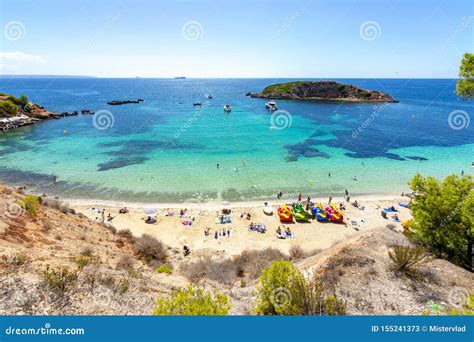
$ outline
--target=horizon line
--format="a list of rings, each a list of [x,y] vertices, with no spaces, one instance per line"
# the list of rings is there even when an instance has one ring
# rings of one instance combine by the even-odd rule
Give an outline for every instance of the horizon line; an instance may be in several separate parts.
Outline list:
[[[0,74],[0,78],[72,78],[90,78],[113,79],[176,79],[176,77],[180,77],[180,79],[195,79],[436,79],[459,80],[459,77],[349,77],[324,77],[308,76],[304,77],[286,76],[282,77],[270,76],[248,77],[227,77],[223,76],[215,77],[208,77],[204,76],[200,77],[174,76],[165,77],[163,76],[104,76],[78,75],[52,75],[30,74],[21,75],[23,74],[16,75],[6,74],[4,75]]]

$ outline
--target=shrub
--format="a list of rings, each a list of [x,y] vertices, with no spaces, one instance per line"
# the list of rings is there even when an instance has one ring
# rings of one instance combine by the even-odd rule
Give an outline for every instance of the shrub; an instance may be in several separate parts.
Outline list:
[[[124,270],[129,271],[133,270],[133,267],[134,263],[133,258],[129,255],[123,255],[119,260],[117,263],[116,268]]]
[[[62,292],[66,292],[68,288],[74,284],[77,280],[77,272],[70,269],[64,266],[54,269],[50,269],[49,264],[43,274],[43,279],[48,288],[55,291]]]
[[[323,313],[324,297],[323,293],[324,289],[320,280],[315,278],[311,281],[306,279],[305,277],[300,274],[295,280],[295,290],[293,295],[293,299],[299,308],[300,309],[299,314],[306,315],[319,315]]]
[[[10,262],[10,265],[17,267],[21,266],[27,263],[28,261],[28,256],[22,253],[16,253],[12,258]]]
[[[423,248],[419,247],[403,246],[398,245],[394,246],[392,250],[388,252],[389,257],[391,262],[390,269],[398,273],[401,273],[412,278],[419,278],[418,266],[424,262],[426,262],[428,258]]]
[[[129,230],[131,229],[122,229],[124,230],[120,230],[117,232],[117,236],[118,234],[119,236],[124,238],[129,239],[131,240],[133,237],[133,235],[131,231]]]
[[[86,247],[82,249],[81,254],[82,256],[91,257],[92,257],[93,253],[93,249],[90,247]]]
[[[21,199],[20,204],[30,215],[35,216],[37,215],[37,208],[40,204],[38,198],[35,196],[31,195],[27,195]]]
[[[291,260],[298,260],[302,259],[306,257],[306,254],[302,248],[298,245],[295,245],[291,247],[289,251]]]
[[[0,113],[4,115],[5,116],[14,116],[17,114],[18,110],[18,106],[13,103],[12,101],[8,100],[4,100],[0,101]]]
[[[315,276],[311,279],[305,278],[294,266],[290,261],[277,261],[263,271],[260,277],[260,283],[258,287],[257,304],[255,310],[255,314],[272,315],[319,315],[323,314],[334,315],[341,315],[346,314],[346,304],[334,294],[325,295],[325,290],[320,279]]]
[[[254,279],[258,277],[263,269],[271,264],[274,260],[284,260],[289,258],[277,249],[272,248],[268,248],[263,250],[245,250],[240,254],[230,259],[220,260],[214,260],[210,258],[206,258],[195,261],[182,264],[180,268],[181,273],[187,277],[191,282],[195,283],[199,281],[204,277],[224,284],[231,285],[237,280],[237,277],[242,277],[247,274],[249,278]]]
[[[286,260],[289,258],[279,250],[274,248],[267,248],[263,250],[245,250],[239,255],[234,257],[233,260],[235,264],[237,269],[237,273],[242,275],[247,273],[250,278],[255,279],[259,276],[264,268],[270,265],[273,261],[282,260]]]
[[[142,257],[149,262],[153,260],[153,259],[161,261],[165,261],[167,257],[167,253],[165,245],[161,242],[155,238],[148,234],[143,234],[140,238],[136,239],[134,243],[134,247],[137,254]]]
[[[413,219],[408,236],[411,240],[424,245],[435,255],[449,260],[462,267],[473,270],[474,221],[474,190],[474,179],[470,176],[459,177],[453,174],[440,181],[433,177],[423,177],[418,174],[411,180],[410,187],[417,194],[410,206],[413,214]]]
[[[324,302],[324,308],[325,312],[329,315],[346,315],[346,306],[343,300],[339,299],[336,295],[329,295],[325,297]]]
[[[78,256],[75,261],[79,269],[82,269],[86,266],[93,263],[95,261],[93,257],[91,256]]]
[[[187,289],[180,289],[174,292],[169,299],[158,298],[156,306],[154,310],[154,315],[178,315],[191,316],[195,315],[204,316],[214,316],[227,315],[231,307],[227,296],[219,293],[215,293],[205,292],[201,289],[194,289],[192,285],[189,285]]]
[[[156,270],[156,272],[161,273],[172,274],[172,270],[169,266],[165,265],[163,265],[159,266]]]
[[[274,261],[271,266],[263,270],[260,277],[260,284],[258,288],[258,294],[257,305],[255,309],[255,314],[270,315],[295,315],[299,313],[299,308],[294,304],[293,295],[295,292],[294,284],[299,276],[299,272],[291,262],[287,261]]]

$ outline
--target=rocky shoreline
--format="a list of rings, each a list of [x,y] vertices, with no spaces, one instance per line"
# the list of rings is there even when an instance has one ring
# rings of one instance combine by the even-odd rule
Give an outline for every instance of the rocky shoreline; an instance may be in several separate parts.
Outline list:
[[[306,101],[331,101],[354,102],[399,102],[389,95],[381,91],[373,90],[367,90],[351,85],[343,84],[332,81],[298,81],[285,83],[275,84],[268,86],[259,93],[247,93],[246,95],[254,98],[277,99],[303,100]]]

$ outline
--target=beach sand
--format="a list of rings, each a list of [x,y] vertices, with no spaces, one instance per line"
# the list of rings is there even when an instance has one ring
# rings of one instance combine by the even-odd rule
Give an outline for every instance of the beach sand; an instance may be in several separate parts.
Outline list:
[[[290,227],[294,235],[291,239],[278,239],[275,232],[278,226],[282,226],[276,213],[277,208],[284,202],[291,203],[291,201],[274,201],[267,203],[274,208],[274,214],[270,216],[263,212],[264,203],[233,203],[226,205],[214,203],[205,204],[191,203],[176,205],[143,206],[138,204],[108,203],[89,201],[70,201],[70,205],[78,212],[82,213],[91,219],[101,221],[101,215],[90,208],[100,208],[106,210],[106,214],[110,213],[114,218],[110,223],[119,230],[128,229],[136,236],[140,236],[145,233],[154,236],[169,246],[182,249],[183,245],[188,245],[193,251],[193,256],[215,254],[236,255],[247,249],[263,249],[269,247],[277,248],[287,253],[292,246],[299,245],[304,251],[324,250],[348,238],[375,228],[384,227],[390,223],[395,225],[395,229],[402,229],[400,222],[395,222],[391,217],[394,213],[388,213],[388,219],[384,219],[380,213],[383,208],[393,206],[399,210],[398,216],[401,221],[408,220],[411,216],[409,210],[398,205],[399,202],[407,203],[410,199],[393,195],[391,196],[371,196],[351,198],[351,202],[356,199],[365,210],[356,208],[344,201],[346,208],[344,215],[345,224],[331,223],[322,223],[314,220],[309,223],[282,224]],[[157,208],[157,224],[147,224],[143,221],[147,217],[143,210],[150,207]],[[216,224],[216,219],[220,217],[223,208],[231,209],[232,223],[224,224]],[[247,230],[250,222],[265,224],[267,228],[267,232],[263,234]],[[191,217],[179,218],[180,209],[186,207],[188,214],[195,219],[191,226],[182,225],[182,221],[191,221]],[[231,230],[231,235],[214,238],[214,232],[225,230]],[[125,214],[118,214],[119,209],[124,206],[128,208],[129,212]],[[251,221],[240,217],[242,213],[251,213]],[[311,201],[327,204],[327,199],[314,199]],[[332,203],[338,203],[343,202],[343,198],[334,198]],[[210,235],[205,236],[204,231],[210,227]],[[174,216],[166,216],[166,213],[174,213]]]
[[[181,205],[170,205],[144,206],[136,204],[112,203],[103,204],[90,201],[71,201],[70,205],[78,212],[82,213],[91,219],[101,221],[101,215],[91,208],[106,209],[106,216],[109,212],[114,218],[110,223],[119,230],[128,228],[136,237],[146,233],[154,236],[169,246],[179,248],[188,245],[192,249],[194,254],[205,254],[216,252],[232,255],[238,254],[247,249],[263,249],[269,247],[277,248],[284,252],[288,253],[291,246],[297,245],[307,252],[317,249],[324,250],[354,235],[379,227],[383,227],[390,223],[400,230],[402,229],[400,222],[395,222],[391,217],[393,213],[388,213],[388,219],[383,218],[379,212],[385,207],[395,206],[399,219],[403,222],[411,217],[409,210],[398,205],[399,202],[407,203],[409,199],[398,196],[385,196],[379,197],[374,196],[362,198],[351,198],[351,202],[356,199],[365,208],[362,210],[354,207],[340,198],[334,198],[332,203],[344,203],[346,207],[344,214],[344,224],[333,223],[329,222],[324,223],[314,220],[309,223],[303,223],[283,224],[292,230],[294,237],[290,239],[278,239],[275,232],[278,226],[282,226],[275,211],[284,201],[275,201],[267,203],[274,208],[274,214],[270,216],[263,212],[264,203],[206,204],[189,203]],[[157,208],[157,224],[147,224],[143,221],[147,216],[143,211],[149,207]],[[222,208],[231,209],[232,223],[224,224],[215,223],[222,214]],[[262,234],[248,230],[250,222],[265,224],[268,232]],[[217,239],[213,238],[215,231],[224,231],[231,230],[230,236],[221,236]],[[190,217],[179,218],[180,208],[188,208],[187,213]],[[118,214],[119,209],[125,205],[129,210],[128,214]],[[251,213],[251,221],[240,217],[242,213]],[[191,221],[193,217],[195,222],[190,226],[183,225],[182,221]],[[321,202],[326,206],[328,199],[315,199],[314,202]],[[205,236],[204,231],[210,227],[210,235]],[[172,212],[174,216],[165,216]]]

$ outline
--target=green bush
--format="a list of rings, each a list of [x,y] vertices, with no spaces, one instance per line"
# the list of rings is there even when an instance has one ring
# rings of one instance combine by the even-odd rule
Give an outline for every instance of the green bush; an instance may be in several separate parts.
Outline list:
[[[10,264],[17,267],[21,266],[27,263],[28,261],[28,256],[22,253],[18,252],[12,258]]]
[[[201,316],[214,316],[227,315],[231,307],[227,296],[219,293],[215,293],[205,292],[201,289],[194,289],[192,285],[189,285],[187,289],[180,289],[174,292],[169,299],[159,298],[158,297],[156,306],[154,310],[154,315],[175,315],[192,316],[196,315]]]
[[[40,204],[39,201],[37,197],[32,195],[27,195],[20,200],[20,204],[27,212],[33,216],[37,216],[37,208]]]
[[[267,315],[320,315],[324,314],[333,315],[342,315],[346,314],[346,304],[334,294],[325,295],[326,292],[320,279],[315,276],[311,279],[305,278],[303,274],[297,270],[295,266],[289,261],[277,261],[263,271],[260,277],[260,283],[258,287],[257,304],[254,310],[256,314]]]
[[[258,294],[257,305],[255,309],[255,314],[268,315],[295,315],[299,313],[299,309],[294,302],[295,284],[299,276],[299,273],[295,266],[289,261],[274,261],[270,266],[262,271],[260,278],[260,283],[258,289]]]
[[[346,315],[346,306],[343,300],[339,299],[336,295],[329,295],[325,297],[324,302],[324,306],[325,312],[329,315]]]
[[[95,262],[96,260],[94,257],[90,256],[80,256],[75,259],[76,263],[79,269],[82,269],[86,266]]]
[[[169,266],[165,265],[163,265],[159,266],[156,270],[156,272],[161,273],[172,274],[172,270]]]
[[[43,279],[48,288],[55,291],[62,292],[66,292],[68,288],[74,284],[77,280],[77,272],[70,269],[64,266],[54,269],[50,269],[49,264],[43,274]]]
[[[0,102],[0,115],[7,116],[14,116],[17,114],[18,110],[18,106],[13,103],[12,101],[8,100],[3,100],[1,101]]]
[[[424,177],[418,174],[412,180],[410,186],[416,195],[410,207],[413,214],[413,222],[407,235],[411,240],[424,245],[435,255],[449,260],[462,267],[473,270],[474,220],[474,185],[472,176],[461,176],[451,175],[440,181],[433,177]]]
[[[403,246],[397,245],[392,248],[388,253],[391,263],[390,268],[391,270],[405,275],[412,278],[419,278],[418,267],[423,263],[427,261],[428,257],[423,248],[419,247]]]

